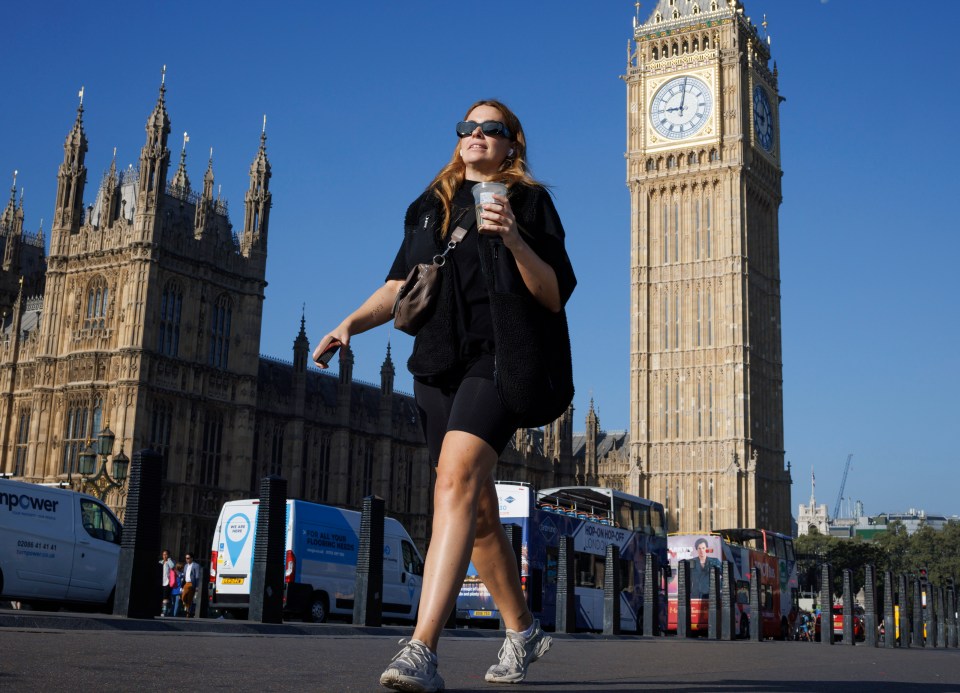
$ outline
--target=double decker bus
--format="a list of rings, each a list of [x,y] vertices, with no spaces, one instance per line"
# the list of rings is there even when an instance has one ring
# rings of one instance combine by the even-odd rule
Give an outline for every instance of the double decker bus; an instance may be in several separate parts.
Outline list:
[[[544,627],[555,627],[559,542],[561,536],[572,536],[575,555],[575,598],[577,630],[602,630],[606,546],[613,544],[619,546],[620,558],[619,564],[621,591],[621,631],[637,631],[641,628],[646,554],[657,555],[660,566],[667,566],[667,542],[663,508],[661,504],[612,489],[596,487],[558,487],[537,492],[527,484],[498,481],[496,485],[502,523],[519,525],[522,539],[521,582],[531,611]],[[501,615],[471,562],[457,601],[457,619],[470,622],[498,620]],[[658,618],[662,629],[666,624],[666,609],[662,608]],[[660,605],[665,605],[662,580],[657,580],[661,595]]]
[[[797,603],[799,586],[793,540],[790,536],[762,529],[725,529],[701,534],[682,533],[668,535],[671,575],[668,585],[668,632],[675,632],[677,627],[677,565],[680,560],[694,559],[691,568],[691,630],[706,634],[709,621],[708,595],[709,585],[707,568],[711,565],[720,566],[723,560],[733,565],[735,614],[735,633],[742,637],[748,637],[757,620],[751,612],[749,590],[751,569],[757,566],[760,570],[760,624],[763,636],[781,639],[789,635],[789,614]]]

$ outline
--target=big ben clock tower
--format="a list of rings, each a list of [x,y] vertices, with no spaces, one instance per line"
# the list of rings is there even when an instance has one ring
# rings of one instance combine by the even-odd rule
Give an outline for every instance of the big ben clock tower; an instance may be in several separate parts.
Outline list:
[[[790,533],[790,472],[784,466],[778,215],[781,193],[779,103],[776,66],[771,69],[769,37],[753,23],[738,0],[659,0],[646,22],[635,18],[627,69],[627,181],[631,202],[631,246],[630,455],[636,474],[632,491],[665,504],[669,530],[697,532],[730,527],[757,527]]]

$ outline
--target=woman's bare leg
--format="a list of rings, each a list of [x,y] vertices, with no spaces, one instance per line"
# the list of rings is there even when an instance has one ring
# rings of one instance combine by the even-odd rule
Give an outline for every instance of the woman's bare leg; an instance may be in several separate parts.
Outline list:
[[[433,531],[425,563],[423,586],[416,625],[413,638],[425,643],[431,650],[436,651],[440,635],[459,593],[474,544],[477,522],[477,508],[484,485],[492,476],[498,457],[492,447],[477,436],[461,431],[450,431],[445,436],[438,465],[434,497]]]
[[[500,521],[499,504],[492,474],[483,486],[478,505],[476,529],[472,557],[472,561],[498,609],[507,628],[517,631],[524,631],[532,622],[533,618],[527,606],[522,590],[516,558]]]

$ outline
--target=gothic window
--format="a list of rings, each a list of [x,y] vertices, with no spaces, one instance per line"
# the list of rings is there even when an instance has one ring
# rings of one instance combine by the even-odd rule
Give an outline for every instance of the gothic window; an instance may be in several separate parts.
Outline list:
[[[706,296],[706,340],[707,346],[712,346],[712,324],[713,312],[712,291],[708,290]]]
[[[703,522],[703,505],[702,484],[702,480],[698,479],[697,484],[697,495],[698,517],[698,526],[701,530],[704,527]]]
[[[319,444],[319,474],[317,492],[319,502],[326,502],[329,490],[330,466],[331,440],[329,434],[321,434]]]
[[[656,46],[652,46],[652,59],[657,61],[658,57],[658,50]]]
[[[709,528],[712,530],[714,527],[714,520],[715,522],[714,513],[715,502],[714,493],[714,483],[712,479],[709,482]]]
[[[161,455],[162,479],[168,479],[169,469],[169,458],[171,431],[173,415],[173,404],[162,400],[155,400],[151,417],[150,439],[149,444],[150,448]]]
[[[669,348],[669,333],[670,329],[669,320],[669,313],[668,296],[666,291],[663,291],[661,300],[663,332],[662,339],[662,350],[667,351]]]
[[[694,201],[695,241],[695,259],[700,260],[701,244],[701,226],[700,211],[701,203],[699,199]]]
[[[716,162],[720,159],[718,150],[714,148],[710,150],[710,154],[709,157],[711,162]]]
[[[667,525],[666,529],[669,533],[670,511],[670,494],[669,483],[665,478],[664,483],[664,505],[665,521]]]
[[[161,298],[159,329],[157,349],[160,354],[176,357],[178,352],[182,306],[182,292],[179,285],[175,282],[169,282],[163,292]]]
[[[102,276],[97,276],[89,283],[87,291],[87,303],[84,323],[84,327],[88,329],[101,329],[105,327],[109,296],[109,290],[105,280]]]
[[[708,398],[707,435],[712,437],[713,433],[713,389],[712,380],[708,382]]]
[[[655,15],[655,20],[654,18],[655,23],[659,23],[662,22],[663,18],[661,13],[657,12]]]
[[[673,318],[674,322],[674,349],[679,349],[681,342],[681,325],[680,296],[678,292],[674,297],[674,314]]]
[[[701,344],[702,318],[702,292],[698,289],[696,293],[696,346],[700,348]]]
[[[668,169],[672,169],[676,167],[676,158],[674,155],[670,155],[667,159],[667,167]]]
[[[648,159],[646,163],[646,171],[651,172],[655,170],[655,164],[653,160],[654,159]]]
[[[364,450],[363,463],[363,472],[361,482],[361,491],[360,498],[370,496],[373,492],[374,447],[368,440]]]
[[[61,474],[71,474],[77,470],[78,456],[101,430],[102,400],[98,395],[90,402],[83,402],[75,401],[68,406],[66,414],[63,439],[63,452],[61,468]]]
[[[668,212],[668,206],[665,201],[662,205],[662,254],[663,264],[668,264],[668,235],[669,231]]]
[[[274,426],[271,443],[271,454],[269,472],[271,475],[283,476],[284,435],[284,428],[283,424],[278,424]]]
[[[674,437],[679,438],[681,434],[680,424],[681,406],[681,391],[679,382],[675,382],[674,387]]]
[[[661,418],[663,422],[663,435],[665,439],[669,438],[669,394],[670,388],[669,383],[665,383],[662,396],[661,411]]]
[[[692,165],[700,162],[696,153],[689,153],[687,157],[687,161],[688,165]]]
[[[692,12],[695,15],[700,13],[700,9],[699,5],[695,4],[694,4]],[[694,50],[697,50],[697,41],[698,40],[694,39]]]
[[[680,214],[679,203],[674,202],[673,217],[674,215],[673,234],[673,258],[674,262],[679,262],[679,254]]]
[[[29,410],[20,412],[18,419],[15,448],[13,476],[23,476],[24,474],[28,448],[30,420],[31,414]]]
[[[203,437],[201,443],[200,463],[201,473],[200,484],[208,486],[219,486],[222,453],[223,417],[217,413],[207,413],[203,428]]]
[[[218,369],[226,369],[228,364],[232,314],[232,307],[230,299],[227,295],[222,295],[215,304],[211,313],[208,364]]]
[[[705,220],[705,233],[706,258],[712,258],[712,241],[711,237],[712,225],[712,207],[710,198],[708,197],[704,200]]]
[[[711,1],[711,5],[710,7],[712,12],[717,11],[718,7],[718,3],[717,0],[713,0]]]
[[[685,39],[682,43],[682,52],[686,55],[689,51],[689,45],[688,43]]]
[[[696,407],[696,423],[697,437],[702,437],[702,385],[698,380],[697,384]]]

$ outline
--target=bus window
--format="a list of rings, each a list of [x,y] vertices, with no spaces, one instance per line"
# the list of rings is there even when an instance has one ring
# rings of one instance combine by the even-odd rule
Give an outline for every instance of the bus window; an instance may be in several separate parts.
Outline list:
[[[785,540],[786,556],[787,561],[795,561],[794,546],[792,540],[788,539]]]
[[[664,517],[662,509],[658,507],[652,507],[650,516],[654,535],[660,537],[665,537],[666,535]]]
[[[779,558],[786,558],[786,549],[785,545],[784,538],[780,536],[775,537],[776,547],[776,553],[775,555]]]
[[[632,504],[626,501],[617,501],[616,523],[617,521],[620,527],[632,531],[634,530],[636,525],[633,513],[633,508]]]
[[[576,553],[576,576],[577,574],[576,586],[602,589],[603,585],[605,566],[605,561],[604,557],[586,553]]]

